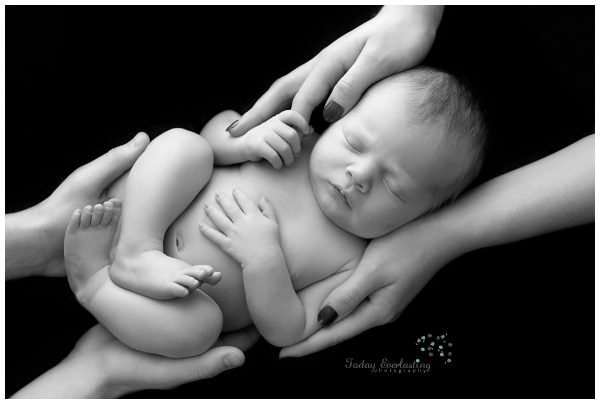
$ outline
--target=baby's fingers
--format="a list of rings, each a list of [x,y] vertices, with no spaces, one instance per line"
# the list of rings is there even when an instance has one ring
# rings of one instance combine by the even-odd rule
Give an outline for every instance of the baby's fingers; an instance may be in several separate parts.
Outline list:
[[[227,248],[229,244],[229,240],[227,236],[220,232],[210,227],[203,223],[198,225],[201,234],[203,235],[212,242],[222,249]]]
[[[293,156],[296,157],[300,155],[301,147],[301,140],[302,132],[293,127],[286,124],[282,122],[277,122],[275,126],[275,131],[281,138],[287,142],[292,151]]]
[[[258,154],[263,158],[269,162],[275,169],[280,169],[283,165],[283,163],[277,151],[276,151],[266,142],[262,142],[258,148]]]
[[[234,198],[243,212],[247,215],[260,212],[257,205],[245,192],[238,188],[235,188],[232,193]]]
[[[294,155],[291,148],[289,143],[285,140],[277,133],[274,132],[268,135],[265,140],[277,153],[286,166],[288,166],[292,164],[294,160]]]
[[[233,224],[229,217],[223,212],[220,206],[218,207],[211,205],[205,203],[204,208],[207,215],[210,219],[217,227],[221,231],[226,234],[233,228]]]
[[[287,125],[292,126],[298,129],[300,135],[305,136],[310,133],[310,128],[309,123],[305,120],[301,114],[295,111],[291,110],[287,110],[278,114],[277,117],[281,122]]]

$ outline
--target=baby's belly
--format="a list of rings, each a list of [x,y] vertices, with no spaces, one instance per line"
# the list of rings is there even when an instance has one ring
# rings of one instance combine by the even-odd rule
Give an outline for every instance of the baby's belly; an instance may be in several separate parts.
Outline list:
[[[222,272],[222,279],[216,286],[204,285],[200,288],[217,302],[223,313],[225,331],[240,329],[251,324],[244,291],[242,271],[240,265],[200,233],[197,225],[201,222],[213,225],[204,212],[205,202],[215,203],[214,198],[219,191],[231,196],[232,189],[237,187],[245,191],[252,200],[257,201],[260,196],[265,196],[271,201],[277,213],[282,247],[294,289],[298,290],[330,276],[352,261],[361,257],[367,242],[340,229],[324,217],[315,200],[309,183],[296,175],[299,171],[284,171],[278,172],[267,166],[258,164],[247,164],[242,166],[222,167],[215,168],[211,180],[182,214],[172,224],[165,235],[164,244],[165,253],[194,265],[211,265],[215,271]],[[294,170],[302,170],[301,165]]]
[[[241,269],[240,265],[202,235],[197,227],[200,222],[211,223],[204,211],[203,205],[210,200],[212,201],[216,192],[231,192],[232,188],[239,185],[235,179],[236,175],[230,175],[226,169],[215,170],[211,180],[188,207],[185,212],[175,220],[165,234],[164,243],[164,251],[167,255],[181,259],[192,265],[210,265],[217,271],[222,273],[222,280],[215,286],[204,284],[200,289],[214,299],[222,310],[224,319],[223,330],[228,331],[242,328],[251,324],[251,320],[246,303]],[[236,170],[233,166],[230,170]]]

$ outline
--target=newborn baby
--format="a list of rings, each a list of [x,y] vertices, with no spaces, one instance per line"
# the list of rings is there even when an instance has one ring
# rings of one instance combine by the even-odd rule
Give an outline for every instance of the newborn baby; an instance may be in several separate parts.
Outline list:
[[[319,136],[300,137],[310,131],[302,116],[287,110],[238,138],[231,137],[224,129],[238,115],[228,110],[214,117],[203,129],[200,136],[182,129],[173,129],[155,138],[130,171],[114,184],[108,193],[115,198],[101,205],[84,207],[73,214],[65,238],[65,262],[71,286],[80,302],[121,341],[139,350],[174,357],[198,355],[213,345],[221,331],[236,330],[253,324],[272,345],[287,346],[306,338],[319,329],[317,314],[327,294],[349,277],[357,265],[370,239],[386,234],[452,199],[477,176],[483,159],[486,134],[482,113],[472,93],[453,76],[428,68],[418,68],[385,79],[371,87],[354,109]]]

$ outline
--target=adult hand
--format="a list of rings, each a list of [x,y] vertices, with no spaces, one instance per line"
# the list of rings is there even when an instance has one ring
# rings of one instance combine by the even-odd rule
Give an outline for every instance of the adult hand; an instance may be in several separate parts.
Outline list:
[[[443,11],[443,6],[384,6],[378,15],[340,38],[323,50],[314,58],[276,81],[248,112],[227,129],[233,137],[240,136],[291,105],[293,110],[299,112],[308,123],[314,109],[329,95],[323,114],[325,121],[334,122],[350,110],[358,101],[367,88],[383,78],[410,68],[422,61],[432,46]]]
[[[54,368],[47,372],[15,394],[14,398],[113,398],[144,389],[168,389],[189,382],[213,377],[226,370],[241,366],[245,359],[241,350],[246,350],[258,341],[259,335],[254,327],[222,336],[210,350],[196,357],[174,359],[137,351],[120,342],[102,326],[98,324],[83,335],[67,358]]]
[[[371,328],[389,323],[395,320],[438,270],[459,254],[458,243],[453,244],[442,236],[443,231],[431,231],[436,222],[425,218],[414,221],[387,235],[371,241],[356,270],[349,279],[333,291],[326,299],[319,314],[319,323],[327,325],[305,340],[281,350],[280,357],[294,357],[307,355],[334,345],[359,334]]]
[[[149,143],[149,136],[141,131],[130,142],[112,149],[98,158],[74,171],[46,200],[31,208],[21,212],[6,215],[6,279],[16,278],[30,275],[65,276],[63,247],[65,230],[72,212],[78,207],[95,204],[104,201],[106,188],[131,167]]]

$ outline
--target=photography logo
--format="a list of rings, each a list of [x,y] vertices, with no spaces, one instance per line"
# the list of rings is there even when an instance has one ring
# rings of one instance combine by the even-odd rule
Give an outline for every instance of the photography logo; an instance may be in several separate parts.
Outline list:
[[[417,350],[417,358],[414,360],[418,363],[422,363],[426,362],[431,363],[440,363],[446,366],[452,363],[452,355],[453,343],[449,341],[447,333],[445,333],[438,335],[434,335],[429,333],[419,337],[415,343]]]
[[[359,358],[350,357],[345,359],[345,368],[349,369],[364,370],[373,373],[404,374],[427,374],[431,372],[432,368],[446,367],[452,364],[452,355],[453,343],[449,341],[447,333],[443,333],[439,335],[435,335],[428,333],[418,337],[415,343],[416,351],[414,358],[406,360],[404,358],[396,359],[385,357],[378,360],[367,360]]]

